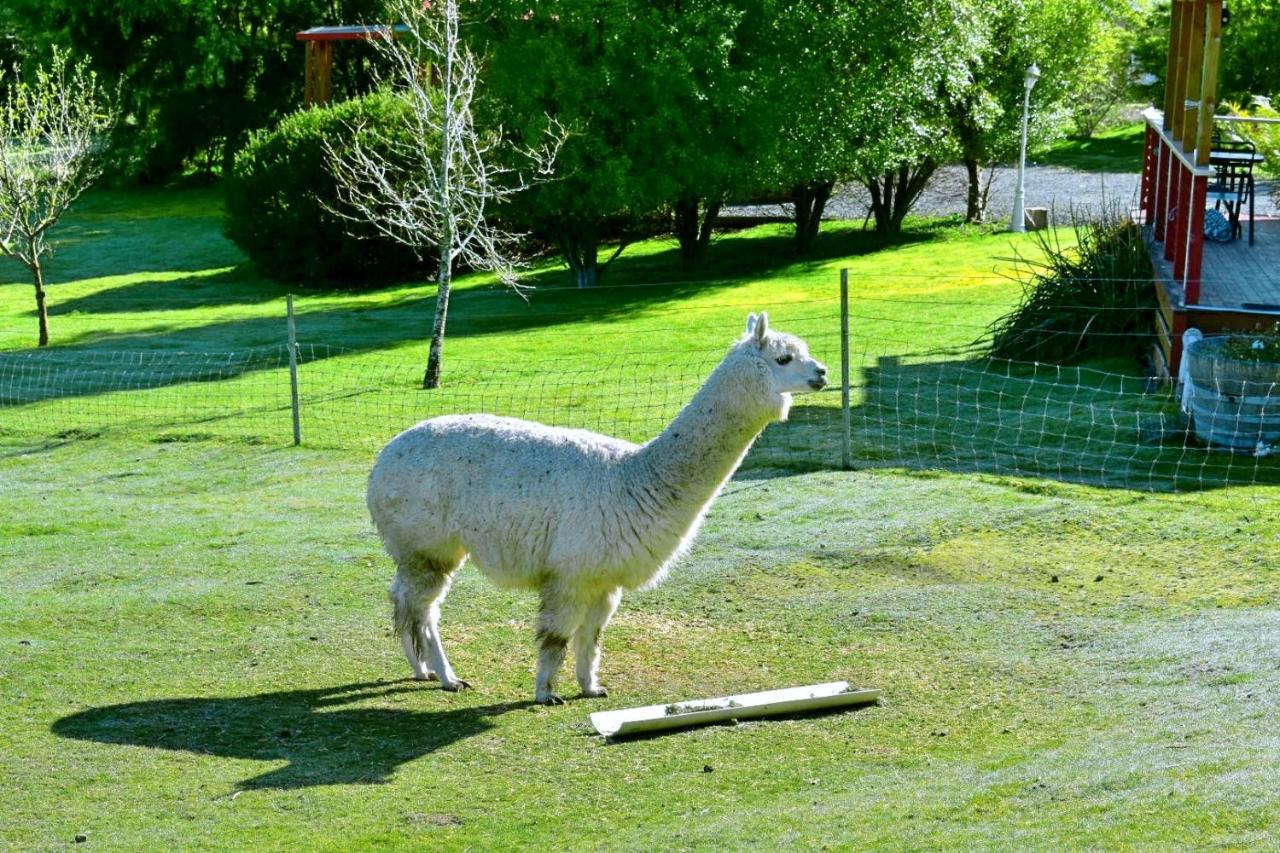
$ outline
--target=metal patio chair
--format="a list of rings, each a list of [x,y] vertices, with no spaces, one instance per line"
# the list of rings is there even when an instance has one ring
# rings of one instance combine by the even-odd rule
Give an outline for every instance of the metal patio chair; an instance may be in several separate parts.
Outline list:
[[[1215,211],[1226,207],[1233,239],[1240,237],[1242,233],[1240,218],[1246,203],[1249,211],[1249,245],[1254,244],[1254,205],[1255,187],[1253,168],[1258,159],[1255,145],[1247,140],[1223,139],[1215,142],[1210,158],[1210,164],[1214,170],[1214,177],[1207,189],[1206,201],[1213,201]]]

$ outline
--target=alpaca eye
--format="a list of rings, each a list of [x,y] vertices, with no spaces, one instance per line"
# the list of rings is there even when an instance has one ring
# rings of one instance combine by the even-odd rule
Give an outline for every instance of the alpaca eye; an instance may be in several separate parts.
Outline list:
[[[786,354],[775,359],[779,365],[785,365],[789,363],[793,360],[793,354]]]

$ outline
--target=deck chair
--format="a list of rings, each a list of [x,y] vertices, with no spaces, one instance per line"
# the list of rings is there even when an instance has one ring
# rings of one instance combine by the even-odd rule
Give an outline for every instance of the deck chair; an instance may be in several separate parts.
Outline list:
[[[1213,147],[1214,152],[1250,154],[1246,159],[1213,162],[1214,176],[1207,189],[1206,201],[1213,201],[1215,210],[1220,210],[1225,206],[1232,229],[1232,239],[1238,238],[1242,235],[1241,215],[1247,203],[1249,212],[1249,245],[1254,244],[1254,196],[1253,157],[1256,153],[1256,148],[1252,143],[1245,140],[1220,139]]]

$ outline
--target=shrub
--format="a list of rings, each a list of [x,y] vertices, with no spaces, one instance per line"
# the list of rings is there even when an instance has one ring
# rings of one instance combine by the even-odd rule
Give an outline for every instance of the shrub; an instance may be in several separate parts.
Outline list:
[[[1096,222],[1073,221],[1076,245],[1064,247],[1056,230],[1034,232],[1044,260],[1017,257],[1022,274],[1023,296],[1018,307],[989,326],[993,357],[1063,363],[1101,355],[1137,355],[1150,340],[1150,325],[1156,304],[1150,263],[1142,230],[1119,210],[1111,210]]]
[[[369,285],[420,269],[422,265],[412,250],[378,233],[373,226],[342,219],[323,205],[337,203],[325,142],[340,150],[355,128],[360,128],[362,145],[387,145],[379,140],[402,137],[407,108],[391,93],[376,93],[329,106],[305,109],[284,118],[277,127],[256,133],[236,157],[232,173],[225,183],[227,212],[225,232],[268,276],[313,285]]]

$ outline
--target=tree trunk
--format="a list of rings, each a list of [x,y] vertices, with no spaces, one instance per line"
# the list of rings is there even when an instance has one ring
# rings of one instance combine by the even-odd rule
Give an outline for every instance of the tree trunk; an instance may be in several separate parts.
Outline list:
[[[574,272],[576,286],[581,289],[594,287],[598,282],[598,265],[594,260],[590,260],[576,268]]]
[[[993,160],[988,167],[985,180],[982,186],[980,197],[979,207],[982,219],[985,220],[985,213],[988,208],[990,193],[995,173],[996,165]]]
[[[971,223],[977,223],[982,221],[984,212],[981,200],[981,174],[980,165],[976,158],[966,157],[964,163],[968,178],[967,200],[965,221]]]
[[[932,159],[927,159],[913,166],[905,166],[877,175],[863,178],[863,182],[871,195],[873,212],[876,220],[876,231],[882,237],[897,236],[901,231],[902,222],[913,206],[938,166]]]
[[[37,258],[30,267],[33,276],[38,320],[38,347],[46,347],[49,343],[48,318],[42,268]],[[36,258],[35,247],[31,248],[31,257]]]
[[[594,228],[589,228],[578,234],[563,236],[560,242],[563,255],[573,275],[577,288],[588,288],[596,285],[599,277],[598,257],[598,239]]]
[[[678,199],[674,207],[674,230],[680,246],[682,258],[686,263],[694,263],[705,257],[716,219],[721,206],[720,201],[708,201],[704,206],[701,199],[695,197]]]
[[[798,254],[806,254],[813,250],[818,234],[822,216],[834,186],[834,181],[820,181],[795,186],[792,191],[795,227],[795,247]]]
[[[423,389],[437,389],[440,385],[444,342],[451,289],[451,251],[449,242],[442,242],[439,260],[437,301],[427,366],[423,380]]]

